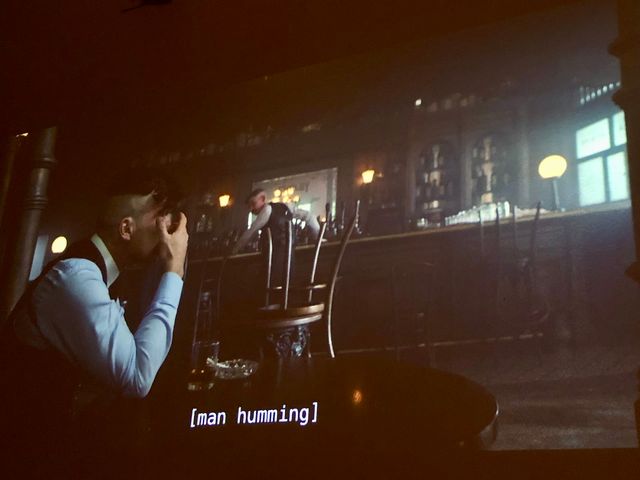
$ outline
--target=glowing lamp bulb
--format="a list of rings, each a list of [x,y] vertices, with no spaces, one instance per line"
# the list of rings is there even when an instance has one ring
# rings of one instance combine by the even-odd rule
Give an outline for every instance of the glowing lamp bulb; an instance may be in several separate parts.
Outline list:
[[[563,157],[559,155],[551,155],[544,158],[540,163],[538,168],[538,172],[541,178],[545,179],[558,178],[562,176],[565,172],[567,168],[567,160]]]
[[[52,253],[57,254],[61,253],[65,251],[68,243],[66,237],[62,236],[57,236],[52,243],[51,248]]]
[[[422,103],[422,99],[421,98],[417,98],[414,103],[414,104],[416,107],[420,107]]]
[[[368,184],[372,183],[375,174],[375,170],[371,169],[370,169],[363,171],[361,175],[362,177],[362,181],[364,184]]]
[[[228,206],[230,202],[230,195],[226,194],[224,194],[219,196],[219,206],[223,208]]]

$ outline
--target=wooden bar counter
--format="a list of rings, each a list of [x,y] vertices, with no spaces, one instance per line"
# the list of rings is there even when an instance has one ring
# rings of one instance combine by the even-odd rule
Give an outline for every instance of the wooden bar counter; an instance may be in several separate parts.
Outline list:
[[[439,346],[486,338],[500,338],[512,333],[509,326],[488,315],[483,306],[492,299],[484,298],[487,279],[478,271],[478,262],[482,257],[480,228],[477,223],[450,226],[376,237],[356,237],[350,242],[340,273],[341,277],[334,310],[334,341],[337,351],[372,349],[391,346],[393,338],[391,329],[393,314],[391,271],[394,264],[406,262],[429,262],[435,266],[435,284],[427,289],[431,300],[429,315],[429,341]],[[547,334],[550,339],[571,341],[575,344],[624,336],[635,329],[631,313],[639,302],[636,287],[623,274],[633,259],[633,239],[630,208],[627,202],[598,208],[541,214],[537,232],[536,263],[539,286],[551,308],[551,320]],[[260,256],[256,252],[229,257],[222,276],[221,303],[221,321],[228,322],[251,315],[253,306],[262,298],[259,277]],[[175,336],[187,342],[193,327],[197,293],[205,261],[191,260]],[[296,247],[296,279],[301,282],[308,274],[312,257],[312,245]],[[321,249],[317,279],[327,278],[339,242],[327,242]],[[500,225],[501,258],[508,260],[513,251],[513,222],[506,218]],[[528,250],[534,217],[521,217],[516,224],[519,249]],[[223,258],[215,257],[206,261],[205,288],[214,292]],[[495,250],[497,228],[493,222],[487,222],[482,235],[485,253]],[[322,331],[319,327],[312,337],[312,350],[326,350]],[[400,325],[400,339],[411,339],[413,325]]]

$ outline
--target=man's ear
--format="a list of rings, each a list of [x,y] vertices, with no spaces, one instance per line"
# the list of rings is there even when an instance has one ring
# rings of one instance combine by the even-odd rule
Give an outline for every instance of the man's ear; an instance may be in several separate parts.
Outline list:
[[[118,233],[121,238],[128,241],[131,240],[133,232],[135,231],[135,220],[131,217],[125,217],[120,221],[119,225],[119,229]]]

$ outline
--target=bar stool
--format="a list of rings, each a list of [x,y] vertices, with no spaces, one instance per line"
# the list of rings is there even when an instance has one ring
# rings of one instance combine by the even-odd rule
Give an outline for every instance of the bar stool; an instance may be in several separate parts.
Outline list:
[[[435,282],[435,268],[433,264],[426,262],[406,262],[394,264],[392,268],[393,326],[394,343],[396,360],[400,359],[401,340],[400,335],[400,325],[402,321],[413,325],[412,335],[418,334],[418,340],[414,346],[423,347],[426,354],[426,366],[431,366],[432,360],[430,321],[429,317]]]
[[[297,305],[292,305],[290,298],[291,265],[293,250],[293,227],[291,221],[286,222],[286,249],[283,285],[272,287],[271,283],[274,269],[278,266],[273,265],[273,245],[271,229],[266,229],[267,241],[267,270],[265,290],[265,305],[258,309],[257,317],[253,324],[256,329],[262,331],[267,342],[274,350],[277,356],[283,358],[298,357],[308,350],[310,334],[309,325],[321,320],[325,309],[325,302],[307,302]],[[272,303],[272,297],[274,293],[281,293],[280,303]],[[322,243],[319,237],[317,251]],[[313,299],[310,294],[309,300]],[[314,265],[312,271],[316,270]]]
[[[495,324],[497,299],[496,288],[498,282],[500,266],[500,220],[497,215],[494,222],[485,221],[481,212],[478,213],[477,244],[474,238],[465,244],[466,248],[456,248],[451,255],[450,276],[451,306],[454,320],[458,320],[458,325],[453,321],[449,328],[449,335],[453,335],[450,341],[481,341],[496,334]],[[492,223],[494,228],[488,230],[487,225]]]
[[[271,287],[271,275],[267,275],[267,293],[265,306],[259,309],[258,320],[255,324],[257,328],[267,331],[267,339],[275,348],[277,354],[282,357],[301,356],[304,351],[310,356],[309,344],[310,334],[309,327],[320,320],[325,324],[328,352],[331,357],[335,358],[332,327],[333,306],[340,269],[347,245],[351,237],[358,219],[359,211],[359,200],[356,205],[354,214],[343,233],[330,275],[326,282],[316,282],[317,266],[322,242],[327,224],[323,222],[315,247],[313,260],[308,282],[302,285],[291,286],[288,270],[285,270],[285,285]],[[291,305],[290,293],[299,293],[303,299],[302,305]],[[280,293],[282,297],[281,303],[271,303],[273,293]],[[287,248],[289,253],[291,243],[289,242]],[[269,269],[273,268],[268,259]],[[267,232],[268,238],[270,245],[270,234]]]
[[[551,311],[547,300],[539,289],[537,281],[537,263],[536,259],[537,241],[537,231],[539,222],[541,203],[537,203],[535,216],[533,220],[527,249],[523,250],[519,248],[518,228],[515,210],[511,221],[512,247],[511,255],[501,255],[499,274],[499,281],[496,291],[497,314],[506,325],[519,338],[532,336],[538,340],[543,337],[551,316]]]

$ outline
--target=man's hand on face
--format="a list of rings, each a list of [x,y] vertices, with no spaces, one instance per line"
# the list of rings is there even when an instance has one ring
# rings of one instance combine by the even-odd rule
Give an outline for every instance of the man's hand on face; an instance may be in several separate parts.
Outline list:
[[[186,227],[187,220],[185,214],[180,212],[180,219],[177,227],[173,233],[168,233],[168,225],[171,221],[165,217],[161,217],[156,220],[156,224],[160,235],[160,240],[158,246],[158,254],[164,266],[164,271],[177,273],[180,277],[184,277],[184,265],[186,256],[188,241],[188,235]]]

